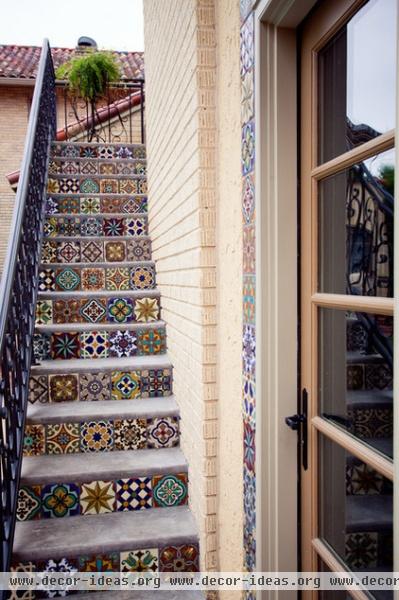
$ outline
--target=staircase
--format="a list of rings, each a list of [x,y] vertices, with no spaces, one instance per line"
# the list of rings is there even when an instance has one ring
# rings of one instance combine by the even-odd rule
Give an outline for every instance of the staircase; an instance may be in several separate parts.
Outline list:
[[[34,363],[30,374],[28,406],[13,555],[13,569],[27,571],[197,571],[199,567],[199,550],[196,526],[188,505],[188,466],[179,446],[179,411],[172,389],[172,366],[166,351],[166,336],[147,227],[146,162],[144,145],[55,143],[49,165],[48,190],[34,340]],[[203,597],[185,592],[185,598]],[[162,593],[159,597],[172,598],[174,594]],[[143,596],[129,592],[130,598]]]

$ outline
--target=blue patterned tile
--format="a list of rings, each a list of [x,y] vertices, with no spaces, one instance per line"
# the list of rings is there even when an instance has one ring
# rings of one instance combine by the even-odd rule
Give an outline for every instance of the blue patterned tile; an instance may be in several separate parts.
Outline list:
[[[246,72],[250,70],[254,65],[254,18],[252,14],[245,22],[241,27],[240,36],[240,54],[241,76],[244,76]]]
[[[244,325],[243,330],[243,362],[244,374],[255,376],[256,354],[255,326],[250,325]]]
[[[255,163],[255,124],[253,120],[242,127],[242,137],[241,141],[242,159],[242,173],[244,176],[253,171]]]

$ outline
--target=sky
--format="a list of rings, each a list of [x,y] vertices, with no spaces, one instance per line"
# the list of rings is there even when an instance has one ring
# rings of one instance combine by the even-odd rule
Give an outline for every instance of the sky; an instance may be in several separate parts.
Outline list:
[[[142,0],[11,0],[3,3],[0,24],[0,44],[30,45],[41,46],[44,38],[47,37],[52,47],[75,47],[79,36],[88,36],[94,39],[100,49],[139,51],[144,51]]]

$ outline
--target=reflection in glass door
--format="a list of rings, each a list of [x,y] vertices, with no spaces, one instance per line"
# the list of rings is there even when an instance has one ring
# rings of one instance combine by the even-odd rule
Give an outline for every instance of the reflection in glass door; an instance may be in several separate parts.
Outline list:
[[[301,379],[302,397],[307,399],[308,461],[301,466],[301,569],[308,572],[322,569],[360,571],[392,571],[393,564],[393,249],[395,152],[394,148],[397,1],[393,0],[323,0],[304,22],[301,34]],[[347,594],[330,593],[325,597],[340,598]]]

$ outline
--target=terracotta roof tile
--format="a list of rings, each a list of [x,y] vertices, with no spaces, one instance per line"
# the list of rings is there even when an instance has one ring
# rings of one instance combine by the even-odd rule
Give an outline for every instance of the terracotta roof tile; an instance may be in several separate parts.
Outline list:
[[[0,45],[0,78],[34,79],[36,75],[41,51],[41,47],[30,46]],[[143,52],[112,52],[120,61],[122,65],[122,79],[129,79],[144,76],[144,56]],[[51,48],[52,55],[55,68],[68,61],[71,57],[75,55],[75,49],[65,48]]]

